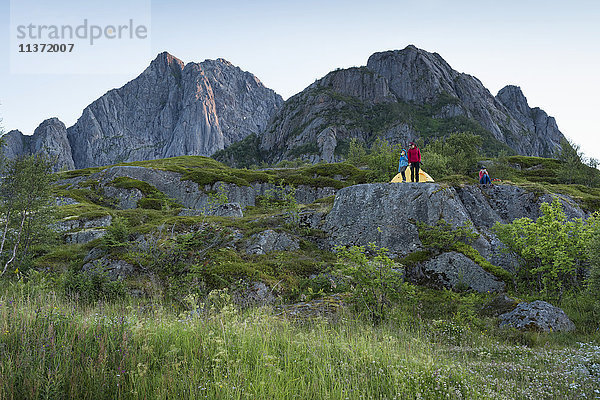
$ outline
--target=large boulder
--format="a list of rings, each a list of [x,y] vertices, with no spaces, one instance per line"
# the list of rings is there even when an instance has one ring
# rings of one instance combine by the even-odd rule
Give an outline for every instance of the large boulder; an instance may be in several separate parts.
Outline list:
[[[504,314],[500,315],[500,327],[513,327],[522,331],[537,331],[550,332],[571,331],[575,329],[575,324],[571,321],[563,310],[544,301],[539,300],[529,303],[524,302],[519,304],[514,310]]]
[[[447,288],[459,291],[472,290],[483,293],[490,292],[502,292],[505,288],[505,284],[499,279],[485,270],[480,266],[463,254],[455,252],[448,252],[435,257],[412,268],[407,271],[407,279],[415,283],[439,289],[443,288]]]
[[[406,255],[422,248],[415,222],[419,221],[433,226],[441,217],[456,227],[471,221],[467,211],[459,200],[454,189],[435,184],[421,183],[406,183],[402,184],[390,183],[356,185],[342,189],[337,193],[332,210],[326,217],[325,228],[331,235],[332,245],[359,245],[364,246],[372,242],[381,247],[386,247],[394,255]]]
[[[456,188],[433,183],[376,183],[351,186],[338,191],[331,212],[327,215],[323,229],[329,233],[331,246],[342,245],[347,246],[356,245],[365,246],[372,242],[378,246],[388,248],[392,255],[403,256],[423,248],[418,236],[417,221],[433,226],[442,218],[453,226],[471,225],[473,230],[481,235],[473,242],[473,247],[485,258],[493,264],[501,266],[508,270],[513,270],[517,264],[516,260],[504,252],[504,247],[491,228],[496,222],[507,223],[517,218],[528,217],[535,220],[540,216],[540,203],[553,201],[551,195],[537,195],[522,188],[509,185],[494,185],[490,188],[483,188],[478,185],[468,185]],[[585,217],[585,213],[567,196],[559,197],[569,217]]]

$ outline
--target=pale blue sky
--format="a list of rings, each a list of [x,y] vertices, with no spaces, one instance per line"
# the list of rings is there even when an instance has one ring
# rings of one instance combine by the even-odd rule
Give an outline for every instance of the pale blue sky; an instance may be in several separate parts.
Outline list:
[[[6,130],[19,129],[29,135],[43,119],[58,116],[68,127],[74,123],[85,106],[109,90],[122,85],[139,74],[157,53],[166,50],[186,62],[222,57],[257,76],[263,83],[286,98],[298,92],[333,69],[366,64],[369,55],[377,51],[403,48],[409,44],[440,54],[455,69],[478,77],[493,94],[508,83],[521,86],[531,106],[539,106],[555,117],[562,132],[581,146],[586,154],[600,159],[599,125],[596,121],[600,102],[600,1],[575,1],[441,1],[437,0],[403,1],[362,0],[285,2],[268,0],[248,1],[151,1],[151,50],[147,56],[132,56],[122,51],[114,55],[127,74],[67,74],[61,75],[37,74],[11,74],[9,66],[9,27],[9,1],[3,0],[0,9],[1,54],[6,54],[0,60],[0,113]],[[59,9],[70,1],[57,0],[51,3]],[[38,68],[43,72],[43,62]]]

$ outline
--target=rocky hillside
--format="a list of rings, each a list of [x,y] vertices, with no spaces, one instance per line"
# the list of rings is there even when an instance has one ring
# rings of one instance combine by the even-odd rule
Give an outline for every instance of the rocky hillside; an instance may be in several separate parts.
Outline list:
[[[229,168],[207,157],[178,157],[169,159],[140,162],[60,173],[56,191],[63,219],[58,225],[65,242],[71,244],[91,243],[104,235],[113,218],[125,218],[134,232],[142,236],[165,225],[184,229],[211,221],[223,227],[233,239],[227,246],[236,252],[234,275],[248,268],[254,272],[257,260],[244,254],[262,255],[289,250],[288,257],[305,260],[311,272],[319,272],[317,267],[331,261],[334,247],[373,244],[388,249],[393,256],[406,265],[407,278],[416,283],[434,287],[465,288],[481,292],[505,290],[505,282],[517,266],[516,260],[502,251],[502,246],[492,229],[495,222],[508,223],[520,217],[539,218],[541,204],[558,196],[569,218],[585,218],[591,210],[580,205],[581,199],[563,194],[554,194],[513,184],[504,184],[491,186],[426,183],[417,184],[365,183],[367,172],[344,163],[318,165],[294,169],[273,169],[258,171]],[[436,226],[442,219],[454,227],[469,226],[479,237],[469,246],[438,254],[431,253],[421,241],[418,225]],[[135,268],[129,264],[125,270],[134,273]],[[298,263],[290,260],[290,269]]]
[[[274,116],[265,132],[258,138],[250,138],[238,149],[234,147],[218,155],[218,159],[232,164],[243,165],[258,161],[274,162],[299,157],[315,162],[321,161],[328,162],[339,160],[351,138],[358,138],[367,143],[372,142],[377,135],[393,143],[403,143],[420,138],[426,141],[455,132],[469,131],[485,138],[484,150],[491,155],[503,149],[520,155],[551,156],[564,137],[557,127],[555,120],[539,108],[530,108],[524,95],[517,86],[507,86],[494,96],[473,76],[455,71],[438,53],[430,53],[412,46],[401,50],[376,53],[369,58],[366,66],[333,71],[288,100]]]
[[[65,130],[64,124],[54,118],[41,124],[32,137],[24,136],[16,130],[8,134],[7,155],[32,154],[40,150],[58,158],[58,168],[70,169],[113,164],[119,162],[144,160],[183,155],[209,155],[251,134],[263,131],[270,117],[283,103],[282,98],[273,91],[267,88],[252,74],[244,71],[223,59],[209,60],[199,63],[186,63],[165,52],[158,55],[141,75],[122,87],[108,92],[86,108],[75,125]]]

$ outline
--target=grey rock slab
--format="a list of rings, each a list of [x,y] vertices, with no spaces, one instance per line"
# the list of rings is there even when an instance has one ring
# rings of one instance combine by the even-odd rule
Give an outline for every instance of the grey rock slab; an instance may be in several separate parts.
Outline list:
[[[82,229],[82,230],[65,234],[65,242],[68,244],[84,244],[102,237],[107,233],[105,229],[95,228],[90,228],[88,229]]]
[[[65,232],[74,230],[78,229],[97,228],[104,228],[110,226],[112,220],[112,216],[108,215],[102,217],[91,219],[87,219],[85,218],[81,219],[76,216],[66,218],[61,221],[57,222],[54,226],[54,230],[58,232]]]
[[[246,250],[246,254],[266,254],[277,251],[287,251],[299,249],[299,241],[292,236],[286,233],[279,233],[270,229],[254,235],[250,238],[250,243]]]
[[[447,252],[431,259],[415,267],[409,272],[407,272],[407,277],[410,281],[427,286],[440,289],[445,288],[461,291],[473,290],[481,293],[492,292],[502,292],[505,288],[504,282],[494,276],[463,254],[455,252]]]
[[[108,185],[103,187],[103,193],[105,197],[112,198],[117,201],[117,208],[122,210],[129,209],[133,209],[137,208],[138,201],[144,197],[143,193],[138,189],[134,188],[128,189],[123,188],[119,188],[112,186]]]
[[[539,300],[529,303],[519,303],[513,311],[500,315],[500,327],[513,327],[522,331],[537,331],[550,332],[573,331],[575,327],[574,323],[571,321],[563,310],[544,301]]]
[[[433,226],[441,217],[456,227],[471,221],[467,212],[458,197],[454,189],[430,183],[408,183],[402,184],[388,183],[354,185],[340,190],[336,195],[333,207],[325,219],[325,230],[330,233],[332,245],[350,246],[355,245],[366,245],[372,242],[381,247],[386,247],[394,254],[405,255],[421,248],[415,221],[423,222]]]

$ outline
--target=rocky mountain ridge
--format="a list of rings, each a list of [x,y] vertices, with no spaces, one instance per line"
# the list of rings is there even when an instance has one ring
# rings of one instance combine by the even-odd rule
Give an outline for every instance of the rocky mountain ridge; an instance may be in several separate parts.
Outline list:
[[[333,162],[341,160],[351,139],[356,138],[368,144],[379,136],[393,143],[406,143],[420,138],[427,142],[454,132],[468,131],[483,136],[485,152],[492,156],[503,150],[523,155],[552,156],[564,139],[554,119],[538,108],[531,108],[518,86],[506,86],[495,97],[473,76],[457,72],[439,54],[426,52],[411,45],[402,50],[379,52],[370,56],[365,66],[333,71],[286,101],[252,75],[222,59],[187,64],[166,52],[159,54],[142,74],[120,88],[111,90],[85,108],[79,120],[67,129],[55,118],[43,122],[30,138],[15,130],[6,135],[6,153],[10,157],[42,151],[58,159],[56,169],[71,169],[184,155],[212,155],[234,167],[299,158],[314,162]]]
[[[47,154],[58,157],[57,168],[73,169],[113,164],[119,162],[154,159],[182,155],[211,155],[216,151],[251,134],[264,130],[271,115],[283,103],[283,99],[272,90],[267,88],[252,74],[244,71],[223,59],[209,60],[199,63],[191,62],[187,64],[168,53],[163,52],[154,59],[142,74],[120,88],[111,90],[84,109],[82,115],[74,125],[65,130],[64,125],[55,118],[44,122],[30,138],[12,130],[7,136],[7,156],[12,157],[22,154],[31,154],[43,149]],[[51,134],[45,130],[47,125],[53,125]]]
[[[506,86],[494,97],[476,77],[455,71],[439,54],[426,52],[411,45],[402,50],[379,52],[370,56],[366,66],[338,70],[331,72],[285,102],[284,106],[275,114],[267,129],[256,142],[257,153],[269,163],[298,157],[314,162],[330,162],[340,160],[350,139],[356,138],[368,144],[379,136],[395,144],[421,139],[426,142],[456,132],[469,131],[485,138],[484,150],[491,155],[502,150],[523,155],[552,156],[564,139],[554,119],[538,108],[530,108],[520,88],[516,86]],[[239,165],[245,163],[226,151],[219,155],[219,160]]]

